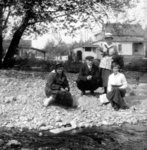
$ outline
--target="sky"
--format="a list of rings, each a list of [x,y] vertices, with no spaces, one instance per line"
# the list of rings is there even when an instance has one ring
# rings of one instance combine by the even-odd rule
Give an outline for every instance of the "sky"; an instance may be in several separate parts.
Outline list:
[[[60,33],[49,33],[42,36],[38,36],[35,40],[33,40],[32,46],[37,48],[42,49],[44,48],[48,40],[51,41],[55,41],[53,42],[58,43],[59,39],[61,39],[66,43],[71,43],[75,41],[77,41],[77,42],[81,40],[83,41],[87,41],[90,38],[94,40],[94,34],[100,32],[101,29],[96,25],[93,31],[86,29],[82,29],[77,32],[75,37],[74,38],[71,36],[67,35],[66,36],[64,31],[60,31]],[[137,23],[141,24],[144,29],[147,25],[147,0],[139,0],[139,1],[138,5],[134,8],[130,9],[127,9],[127,13],[126,16],[121,15],[117,15],[117,18],[113,17],[113,14],[109,19],[109,21],[112,22],[122,22],[127,21],[127,18],[129,18],[129,20],[132,20],[132,23]],[[126,17],[126,21],[125,19]]]

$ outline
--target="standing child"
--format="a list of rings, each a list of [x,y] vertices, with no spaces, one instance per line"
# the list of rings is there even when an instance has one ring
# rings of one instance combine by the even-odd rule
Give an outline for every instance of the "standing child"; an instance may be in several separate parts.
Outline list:
[[[111,33],[106,33],[105,36],[105,41],[106,41],[103,45],[101,50],[102,54],[102,57],[100,61],[100,66],[99,64],[102,80],[102,85],[104,88],[104,93],[107,93],[108,78],[111,73],[111,68],[113,60],[113,57],[116,55],[118,55],[117,49],[115,45],[113,43],[113,37]]]

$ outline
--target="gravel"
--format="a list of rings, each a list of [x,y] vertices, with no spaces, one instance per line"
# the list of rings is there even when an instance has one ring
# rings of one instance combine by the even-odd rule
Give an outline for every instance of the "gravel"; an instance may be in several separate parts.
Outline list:
[[[51,106],[47,107],[47,108],[43,106],[43,101],[45,98],[44,88],[46,79],[42,78],[41,73],[28,72],[24,72],[12,70],[0,70],[0,94],[1,98],[0,103],[0,126],[13,127],[17,127],[22,128],[26,127],[30,129],[35,129],[46,130],[60,128],[66,126],[75,128],[80,127],[85,127],[107,125],[113,125],[115,124],[120,125],[123,123],[127,123],[134,124],[140,121],[147,120],[147,91],[146,93],[147,84],[141,83],[137,86],[135,86],[135,78],[128,79],[129,85],[127,92],[126,101],[131,108],[127,110],[120,110],[116,112],[112,108],[110,104],[105,106],[101,106],[98,95],[96,97],[88,95],[80,97],[80,92],[77,88],[75,82],[78,74],[66,74],[70,82],[71,92],[78,100],[79,104],[79,107],[75,109],[65,109],[58,106]],[[132,73],[127,73],[127,77],[131,76],[132,78]],[[47,73],[42,73],[45,78],[47,75]],[[95,92],[100,92],[101,90],[100,88]],[[142,80],[146,80],[145,76]],[[133,91],[133,95],[131,94]]]

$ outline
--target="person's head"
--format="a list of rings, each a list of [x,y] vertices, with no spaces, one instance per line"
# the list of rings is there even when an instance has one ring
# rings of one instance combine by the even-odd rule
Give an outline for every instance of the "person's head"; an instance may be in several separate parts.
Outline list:
[[[87,55],[86,60],[87,65],[92,66],[93,62],[93,58],[94,59],[92,56],[88,56]]]
[[[120,69],[120,65],[116,63],[113,63],[112,66],[113,73],[116,74],[118,73]]]
[[[60,64],[59,62],[55,65],[55,69],[58,74],[62,74],[64,70],[64,68],[61,62]]]
[[[111,44],[113,41],[113,37],[111,33],[105,33],[105,41],[109,44]]]

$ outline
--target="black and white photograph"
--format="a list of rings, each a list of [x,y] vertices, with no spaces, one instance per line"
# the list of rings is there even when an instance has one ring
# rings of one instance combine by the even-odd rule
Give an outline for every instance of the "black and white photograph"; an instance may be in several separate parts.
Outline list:
[[[147,150],[147,0],[0,0],[0,150]]]

